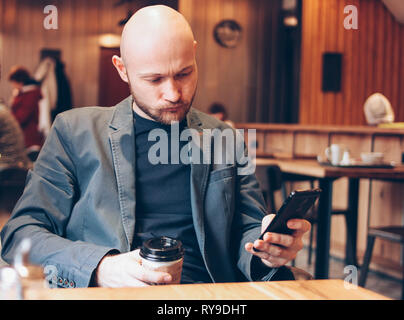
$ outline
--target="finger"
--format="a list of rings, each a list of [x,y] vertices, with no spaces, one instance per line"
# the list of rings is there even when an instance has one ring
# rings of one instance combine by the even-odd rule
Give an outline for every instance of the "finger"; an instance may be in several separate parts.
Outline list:
[[[294,235],[302,235],[307,232],[310,231],[311,227],[311,223],[308,221],[304,219],[292,219],[287,222],[287,224],[288,228],[294,230]]]
[[[250,242],[251,243],[246,243],[245,248],[245,250],[254,255],[262,259],[267,259],[269,255],[268,254],[268,253],[260,251],[255,251],[253,250],[254,244]]]
[[[148,283],[169,283],[172,281],[172,277],[169,273],[157,271],[155,271],[147,269],[138,263],[137,262],[133,264],[133,268],[131,268],[130,274],[134,276],[137,279],[143,282]]]
[[[273,268],[277,268],[282,266],[289,262],[290,260],[282,258],[270,256],[268,259],[262,259],[262,262],[266,265]]]
[[[277,245],[274,245],[272,244],[268,241],[260,240],[256,240],[254,243],[254,248],[258,249],[259,251],[264,252],[270,255],[275,256],[280,256],[281,252],[282,252],[282,248]],[[264,239],[266,238],[264,235]]]
[[[263,258],[262,259],[270,262],[274,264],[279,264],[280,262],[282,266],[283,265],[292,260],[296,258],[298,252],[299,252],[300,248],[297,245],[290,248],[282,247],[283,248],[279,247],[277,251],[271,251],[277,253],[273,254],[268,254],[268,256]],[[274,247],[278,247],[275,245],[271,246]]]
[[[138,249],[136,250],[128,253],[133,260],[132,260],[135,264],[135,269],[131,269],[136,273],[135,277],[138,279],[147,283],[168,283],[172,281],[172,277],[169,273],[150,270],[142,266],[142,259],[141,259],[139,254],[140,250]]]
[[[272,247],[276,247],[278,256],[269,254],[268,252],[261,251],[257,252],[253,250],[254,244],[252,243],[248,243],[245,245],[245,249],[252,254],[260,258],[264,263],[270,267],[276,267],[284,265],[288,262],[296,258],[297,252],[297,250],[293,250],[283,249],[277,246],[270,246]]]
[[[294,259],[299,251],[303,248],[303,243],[300,237],[299,239],[294,239],[293,243],[290,247],[280,246],[275,244],[271,244],[267,242],[263,242],[259,244],[254,243],[254,246],[260,250],[261,251],[268,253],[270,256],[288,259]]]
[[[284,247],[289,247],[293,245],[295,239],[294,236],[285,234],[273,233],[266,233],[264,236],[263,240],[268,243],[280,245]]]
[[[304,245],[298,246],[300,245],[294,245],[293,247],[289,248],[285,248],[281,249],[279,254],[277,255],[271,255],[271,257],[276,258],[280,258],[285,259],[289,261],[295,259],[298,253],[301,249],[303,246]]]

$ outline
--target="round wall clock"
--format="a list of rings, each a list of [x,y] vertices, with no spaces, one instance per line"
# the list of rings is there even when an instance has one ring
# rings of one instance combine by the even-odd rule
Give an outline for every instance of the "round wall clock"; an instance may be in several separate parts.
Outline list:
[[[214,37],[217,43],[222,46],[228,48],[232,48],[236,47],[240,40],[242,28],[236,21],[232,20],[223,20],[217,24],[214,29]]]

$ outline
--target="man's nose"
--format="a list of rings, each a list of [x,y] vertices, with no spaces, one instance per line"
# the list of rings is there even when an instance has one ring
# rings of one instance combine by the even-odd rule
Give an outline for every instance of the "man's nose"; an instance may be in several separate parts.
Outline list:
[[[181,96],[181,91],[179,86],[174,79],[167,79],[166,84],[165,82],[164,90],[163,95],[164,93],[164,99],[172,103],[176,103],[180,100]]]

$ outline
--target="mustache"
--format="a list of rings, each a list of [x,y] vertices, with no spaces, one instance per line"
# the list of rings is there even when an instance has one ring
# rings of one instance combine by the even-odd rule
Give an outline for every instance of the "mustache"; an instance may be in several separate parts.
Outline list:
[[[179,101],[181,102],[172,103],[161,106],[152,109],[161,110],[176,108],[185,107],[189,105],[189,103],[184,101]]]

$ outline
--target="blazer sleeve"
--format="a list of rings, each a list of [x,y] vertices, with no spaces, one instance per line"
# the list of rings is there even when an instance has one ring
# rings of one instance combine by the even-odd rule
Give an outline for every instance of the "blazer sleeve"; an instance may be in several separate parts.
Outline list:
[[[92,274],[101,259],[114,248],[104,247],[81,241],[72,241],[65,238],[65,230],[73,207],[79,194],[79,188],[76,180],[75,169],[67,138],[73,134],[68,127],[61,113],[55,120],[48,137],[40,153],[33,169],[28,173],[24,192],[13,211],[10,219],[1,232],[2,248],[2,257],[7,263],[12,263],[16,248],[23,238],[31,239],[32,246],[30,254],[30,261],[35,264],[40,264],[45,268],[51,265],[52,270],[56,270],[57,282],[65,287],[85,287],[89,286]]]

